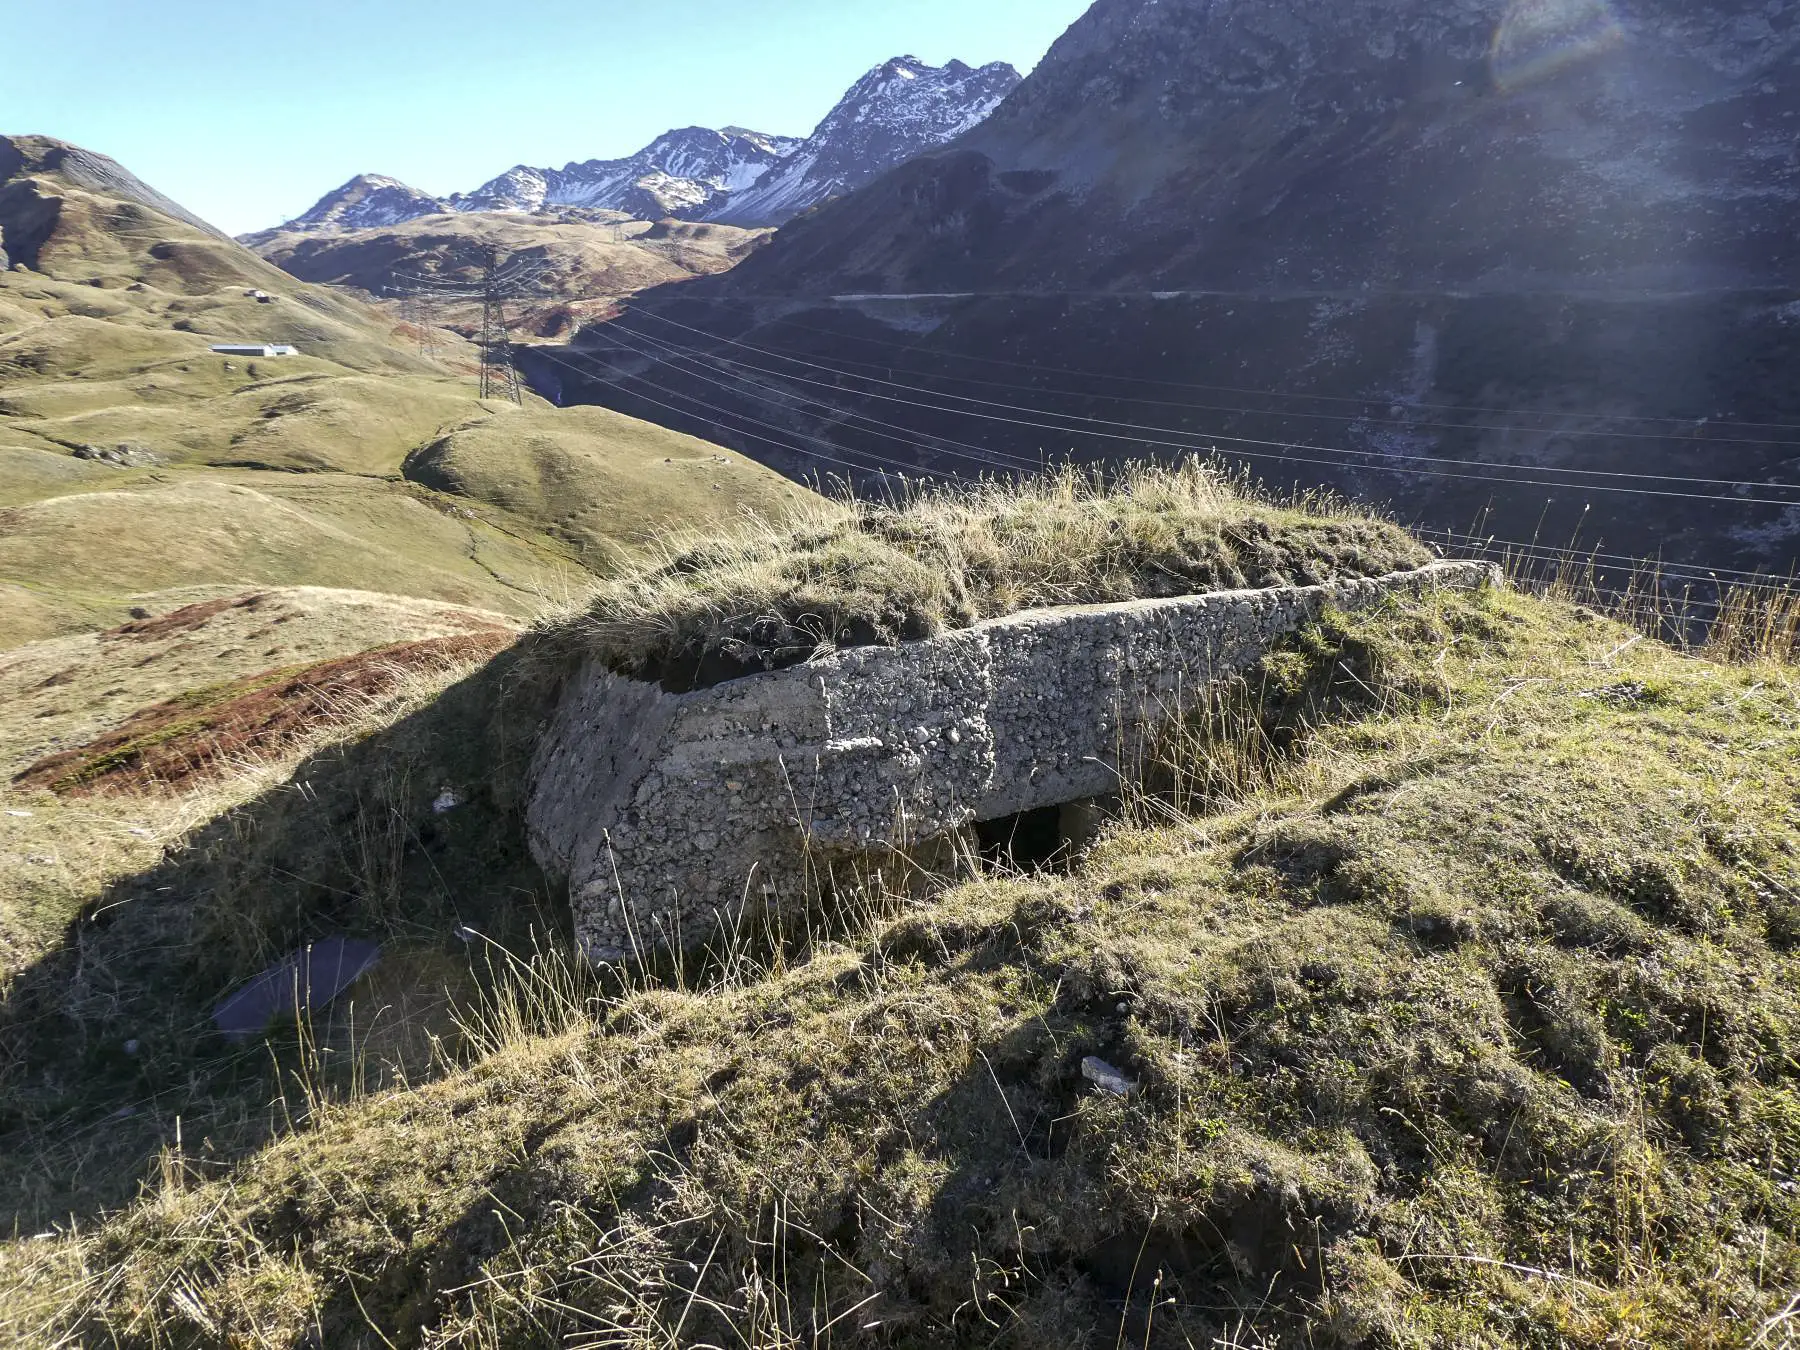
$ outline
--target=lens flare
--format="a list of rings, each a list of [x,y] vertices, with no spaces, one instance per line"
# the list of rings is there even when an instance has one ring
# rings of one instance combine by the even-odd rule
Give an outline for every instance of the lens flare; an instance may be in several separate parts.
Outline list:
[[[1502,90],[1512,90],[1546,78],[1605,51],[1622,40],[1625,33],[1608,0],[1514,0],[1497,32],[1489,55],[1495,85]]]

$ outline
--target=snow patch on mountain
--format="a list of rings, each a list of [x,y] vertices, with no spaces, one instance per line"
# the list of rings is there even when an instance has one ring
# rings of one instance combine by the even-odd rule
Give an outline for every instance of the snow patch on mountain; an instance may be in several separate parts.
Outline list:
[[[779,224],[816,205],[867,184],[904,161],[948,143],[984,122],[1022,80],[1018,72],[1005,62],[976,68],[954,60],[939,69],[908,55],[885,63],[860,79],[811,135],[788,159],[753,188],[734,196],[708,218],[732,224]]]
[[[735,128],[720,130],[692,127],[668,132],[628,159],[573,162],[559,170],[518,166],[471,193],[451,198],[454,207],[467,211],[537,211],[548,207],[577,206],[626,211],[651,218],[695,216],[756,184],[772,168],[783,161],[798,144],[797,140]]]
[[[286,228],[308,230],[380,228],[451,210],[448,202],[431,196],[389,176],[364,174],[358,176],[321,198],[312,208],[289,224]]]

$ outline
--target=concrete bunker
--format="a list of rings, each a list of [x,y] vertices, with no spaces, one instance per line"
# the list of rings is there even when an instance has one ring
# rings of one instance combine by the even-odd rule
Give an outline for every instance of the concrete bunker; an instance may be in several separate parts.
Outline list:
[[[1495,579],[1488,563],[1442,562],[1380,578],[1023,612],[904,646],[845,649],[799,665],[684,693],[621,677],[591,661],[570,679],[533,763],[527,817],[532,852],[550,876],[566,880],[582,947],[596,962],[707,944],[750,912],[802,908],[845,880],[894,886],[975,846],[1035,865],[1052,862],[1093,801],[1116,794],[1149,735],[1204,697],[1213,682],[1250,668],[1277,639],[1317,617],[1326,607],[1363,608],[1393,593],[1477,588]]]

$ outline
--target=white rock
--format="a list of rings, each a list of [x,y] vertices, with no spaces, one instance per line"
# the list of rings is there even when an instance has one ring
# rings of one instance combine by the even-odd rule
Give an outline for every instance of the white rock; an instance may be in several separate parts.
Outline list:
[[[1088,1056],[1081,1061],[1082,1076],[1102,1091],[1117,1096],[1129,1096],[1136,1091],[1138,1084],[1127,1078],[1119,1069],[1096,1057]]]

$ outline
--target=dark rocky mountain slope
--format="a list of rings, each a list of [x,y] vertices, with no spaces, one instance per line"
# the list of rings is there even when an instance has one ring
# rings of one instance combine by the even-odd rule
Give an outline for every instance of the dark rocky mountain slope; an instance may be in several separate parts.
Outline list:
[[[1787,564],[1800,533],[1800,382],[1800,6],[1792,0],[1339,0],[1099,0],[989,119],[955,143],[797,221],[731,275],[644,299],[622,327],[587,338],[635,398],[558,371],[566,397],[595,397],[668,420],[761,428],[746,449],[798,465],[809,456],[965,473],[1067,453],[1093,458],[1215,442],[1275,480],[1331,484],[1439,525],[1568,540],[1727,565]],[[759,372],[670,358],[658,340],[757,365]],[[654,412],[643,379],[712,403]],[[736,339],[762,351],[712,346],[695,329]],[[777,349],[844,373],[799,367],[766,354]]]

